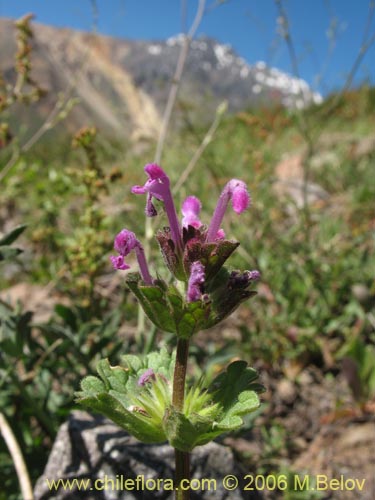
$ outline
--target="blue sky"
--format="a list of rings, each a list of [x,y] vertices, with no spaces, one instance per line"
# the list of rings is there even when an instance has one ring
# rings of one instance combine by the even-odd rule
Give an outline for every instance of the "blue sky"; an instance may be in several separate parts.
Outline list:
[[[358,54],[369,18],[369,0],[284,0],[283,4],[289,18],[291,35],[297,55],[300,76],[316,89],[324,94],[342,85]],[[231,44],[236,52],[250,63],[262,60],[292,74],[291,60],[285,43],[277,34],[277,10],[274,0],[207,0],[205,13],[197,34],[203,34],[216,38],[221,42]],[[191,23],[199,0],[97,0],[98,23],[97,28],[99,33],[123,38],[142,39],[165,39],[180,32]],[[91,30],[94,20],[91,0],[67,0],[63,1],[41,0],[0,0],[0,16],[15,18],[32,11],[40,23],[83,30]],[[368,80],[375,83],[375,48],[373,45],[366,55],[357,74],[356,83]],[[375,15],[369,26],[370,37],[375,31]],[[326,33],[334,26],[335,36],[330,38]]]

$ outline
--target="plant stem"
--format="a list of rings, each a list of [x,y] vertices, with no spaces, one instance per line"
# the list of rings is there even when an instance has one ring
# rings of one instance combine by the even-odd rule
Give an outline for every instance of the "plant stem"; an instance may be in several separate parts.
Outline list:
[[[0,434],[3,435],[4,439],[14,463],[23,499],[26,500],[33,500],[33,491],[29,475],[22,453],[21,449],[9,424],[6,419],[4,414],[0,412]]]
[[[180,484],[183,479],[187,480],[184,485],[185,488],[189,486],[190,480],[190,454],[187,452],[185,452],[175,449],[175,484],[178,489],[175,494],[176,500],[189,500],[190,496],[189,490],[184,490],[179,487]]]
[[[175,368],[174,373],[173,386],[172,403],[175,410],[182,412],[184,403],[185,391],[185,381],[186,375],[188,354],[189,348],[189,340],[179,338],[177,343],[176,358]]]
[[[188,357],[189,347],[189,341],[185,339],[178,339],[176,354],[176,361],[174,373],[172,403],[175,410],[181,412],[183,411],[185,392],[185,383]],[[189,453],[175,449],[175,479],[176,493],[176,500],[189,500],[190,494],[188,490],[186,491],[180,488],[181,481],[186,480],[184,485],[187,485],[187,481],[190,481],[190,460]]]

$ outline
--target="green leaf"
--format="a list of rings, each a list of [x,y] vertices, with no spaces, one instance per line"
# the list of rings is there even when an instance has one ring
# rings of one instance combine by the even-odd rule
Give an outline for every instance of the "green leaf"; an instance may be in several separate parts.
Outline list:
[[[231,405],[233,400],[237,398],[239,393],[249,388],[254,381],[258,379],[258,374],[256,370],[248,366],[246,362],[238,360],[233,362],[228,366],[226,371],[218,375],[211,384],[209,390],[214,393],[214,400],[220,400],[220,403],[225,407]]]
[[[170,308],[167,299],[166,292],[158,287],[143,286],[139,286],[139,289],[148,302],[151,308],[153,317],[153,321],[156,325],[156,321],[160,324],[160,328],[165,331],[175,333],[175,323],[171,314]]]
[[[86,376],[81,382],[81,388],[84,393],[86,393],[86,395],[90,395],[94,396],[101,392],[105,392],[105,385],[98,377],[92,376]]]
[[[137,373],[142,367],[143,369],[143,363],[138,356],[133,355],[129,354],[131,355],[124,355],[121,357],[123,364],[127,366],[132,374]]]
[[[159,352],[147,355],[143,360],[132,355],[123,356],[121,365],[112,367],[107,359],[99,361],[97,368],[100,377],[88,376],[81,383],[81,391],[76,393],[77,401],[105,415],[138,439],[144,442],[151,443],[161,442],[167,440],[162,425],[165,409],[171,403],[171,385],[168,381],[173,367],[174,357],[168,354],[167,349],[163,349]],[[142,386],[138,385],[139,377],[148,367],[152,367],[156,376],[152,383]]]
[[[231,406],[224,412],[223,417],[217,424],[215,428],[222,430],[233,430],[241,426],[243,422],[241,416],[245,415],[252,412],[257,409],[260,405],[258,394],[254,391],[244,391],[238,395],[238,399],[236,403]]]
[[[207,328],[207,321],[209,314],[209,305],[201,301],[195,301],[197,302],[186,303],[184,308],[180,317],[176,318],[177,328],[177,333],[180,337],[189,339],[196,331]]]
[[[257,393],[264,392],[264,387],[257,383],[254,383],[258,377],[257,371],[249,367],[245,361],[235,361],[228,366],[227,371],[218,375],[211,385],[208,390],[213,396],[213,402],[222,407],[222,413],[216,427],[223,430],[232,430],[242,425],[242,420],[240,417],[257,409],[260,405],[260,401]]]
[[[223,433],[239,428],[243,423],[242,417],[258,408],[260,404],[257,392],[263,392],[264,388],[255,382],[258,376],[257,372],[248,366],[246,362],[240,361],[235,361],[228,366],[227,371],[219,375],[207,389],[203,391],[201,383],[194,387],[187,393],[183,412],[179,412],[171,407],[167,409],[163,421],[163,426],[169,441],[172,446],[182,451],[190,451],[196,446],[207,443]]]
[[[112,395],[104,392],[94,397],[79,397],[78,401],[91,409],[103,414],[132,435],[141,441],[147,443],[156,443],[165,441],[166,437],[162,429],[159,429],[152,425],[152,421],[147,422],[147,418],[140,413],[128,411],[118,399]]]
[[[27,346],[31,335],[31,328],[30,324],[32,317],[32,312],[28,311],[24,312],[11,309],[9,309],[0,304],[0,349],[12,357],[20,357],[24,351],[25,346]]]
[[[220,435],[221,431],[213,431],[213,421],[196,416],[194,423],[182,413],[178,412],[171,407],[167,411],[163,423],[166,435],[171,446],[181,451],[189,452],[196,446],[210,441],[219,435]]]
[[[112,367],[109,363],[108,359],[105,359],[98,362],[97,370],[104,383],[107,390],[114,389],[120,392],[126,392],[126,385],[128,381],[129,376],[127,367],[118,366]]]
[[[155,372],[159,372],[172,373],[174,368],[175,360],[175,353],[170,354],[164,346],[160,351],[156,352],[151,352],[146,356],[146,360],[147,368],[152,368]]]
[[[143,309],[151,321],[160,329],[167,332],[175,333],[175,324],[171,315],[171,314],[165,293],[166,286],[161,286],[157,285],[151,286],[145,286],[141,284],[142,280],[138,273],[129,273],[126,279],[126,284],[134,294],[140,302]]]
[[[14,248],[9,246],[1,246],[0,251],[0,261],[11,259],[17,256],[23,252],[24,251],[18,248]]]
[[[27,225],[19,225],[12,230],[1,238],[0,239],[0,246],[4,246],[11,245],[24,231],[27,227]]]

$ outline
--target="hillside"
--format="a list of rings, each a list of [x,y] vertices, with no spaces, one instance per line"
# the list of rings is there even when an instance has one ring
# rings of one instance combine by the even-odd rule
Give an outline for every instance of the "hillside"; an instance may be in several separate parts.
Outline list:
[[[48,96],[28,113],[18,111],[16,115],[22,118],[22,123],[32,129],[46,117],[56,103],[60,93],[78,101],[64,123],[64,129],[73,132],[83,125],[95,122],[106,135],[120,139],[125,138],[155,137],[158,129],[183,39],[182,34],[163,41],[138,41],[118,39],[33,23],[34,31],[32,60],[34,77],[42,87],[49,91]],[[286,107],[302,108],[312,102],[321,102],[320,95],[312,93],[307,84],[261,62],[250,65],[236,54],[229,45],[224,45],[213,39],[203,37],[192,42],[186,64],[179,96],[185,107],[191,108],[200,121],[205,121],[223,99],[227,100],[231,111],[237,111],[249,107],[280,104]],[[7,81],[12,81],[16,46],[13,20],[0,19],[0,69]]]

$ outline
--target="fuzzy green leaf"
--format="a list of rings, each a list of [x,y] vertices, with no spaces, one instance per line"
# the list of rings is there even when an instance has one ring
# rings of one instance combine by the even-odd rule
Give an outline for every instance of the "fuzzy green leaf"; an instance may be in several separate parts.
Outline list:
[[[258,383],[254,383],[258,377],[256,370],[247,366],[247,363],[243,361],[235,361],[228,366],[227,371],[218,375],[209,388],[209,392],[212,392],[213,398],[213,402],[217,404],[222,408],[222,412],[218,421],[215,425],[215,428],[223,430],[232,430],[241,426],[242,422],[241,416],[252,412],[258,408],[260,404],[258,393],[263,392],[265,388]]]
[[[165,348],[158,352],[150,353],[143,359],[130,355],[123,356],[121,366],[111,366],[107,359],[99,361],[97,368],[100,377],[88,376],[81,383],[81,391],[76,393],[77,401],[92,409],[105,415],[141,441],[149,443],[153,443],[165,441],[166,437],[163,429],[162,422],[166,408],[170,405],[171,397],[171,386],[169,381],[173,370],[174,356],[169,355]],[[141,387],[138,383],[140,375],[148,368],[152,368],[156,378],[149,384]]]
[[[85,393],[86,395],[90,395],[94,396],[100,393],[105,391],[105,385],[98,377],[92,376],[87,376],[82,380],[81,385],[82,393]]]
[[[111,394],[106,393],[102,393],[94,397],[87,397],[87,396],[79,398],[79,402],[89,407],[93,410],[103,414],[109,418],[132,435],[141,441],[147,443],[156,443],[165,441],[166,437],[162,429],[152,425],[152,421],[148,422],[147,417],[136,411],[128,411],[118,399]]]
[[[165,294],[165,287],[160,285],[148,286],[142,285],[141,276],[137,273],[129,273],[126,280],[127,285],[137,298],[141,304],[144,311],[151,321],[160,329],[168,332],[175,333],[175,326]]]
[[[196,446],[204,444],[212,440],[221,434],[239,428],[243,423],[242,417],[258,408],[260,404],[257,392],[263,392],[264,388],[255,382],[258,376],[257,372],[248,366],[246,362],[240,361],[235,361],[228,366],[227,371],[219,375],[209,387],[207,391],[203,391],[198,386],[188,392],[185,403],[184,412],[178,412],[172,408],[168,408],[163,419],[163,426],[169,441],[172,446],[182,451],[190,451]]]
[[[165,433],[171,446],[181,451],[190,452],[195,446],[203,444],[210,441],[221,434],[221,430],[215,431],[213,429],[213,423],[211,420],[202,418],[195,416],[194,422],[183,414],[174,410],[173,408],[169,408],[166,413],[164,421],[164,425]]]

